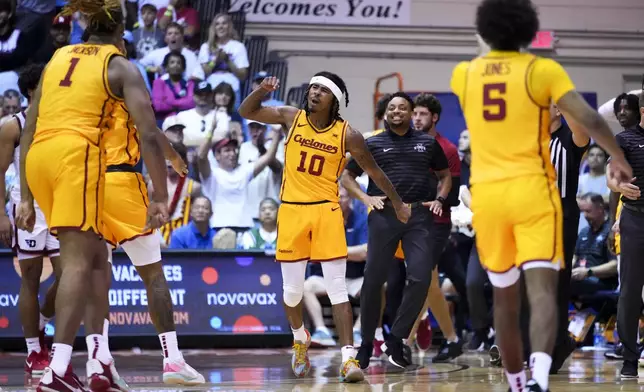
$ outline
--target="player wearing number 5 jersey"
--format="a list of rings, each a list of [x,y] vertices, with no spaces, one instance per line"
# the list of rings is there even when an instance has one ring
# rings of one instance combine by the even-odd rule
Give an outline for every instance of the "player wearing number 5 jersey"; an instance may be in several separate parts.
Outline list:
[[[340,369],[340,377],[347,382],[363,381],[364,376],[355,357],[353,345],[353,314],[348,298],[345,278],[347,249],[344,230],[344,222],[339,203],[338,179],[344,166],[348,151],[390,199],[400,220],[406,223],[410,214],[410,208],[403,204],[388,178],[377,165],[366,147],[363,136],[351,127],[339,114],[340,103],[348,104],[348,94],[344,81],[337,75],[327,72],[321,72],[312,77],[305,96],[304,111],[290,106],[274,107],[261,107],[263,97],[278,88],[279,81],[273,77],[266,78],[259,87],[246,98],[239,109],[240,114],[247,119],[266,123],[283,125],[290,132],[286,136],[284,173],[281,192],[281,204],[278,214],[277,261],[281,263],[285,310],[294,335],[292,369],[297,377],[305,376],[311,368],[307,352],[311,339],[309,332],[303,327],[301,302],[303,294],[307,261],[321,262],[327,293],[332,304],[334,319],[342,347],[342,363]]]
[[[532,41],[539,27],[536,10],[530,0],[484,0],[478,7],[476,19],[478,33],[492,51],[471,61],[458,64],[452,75],[451,88],[458,97],[470,132],[472,156],[471,170],[473,225],[477,233],[477,248],[494,288],[495,324],[499,345],[512,391],[546,391],[557,324],[556,300],[558,271],[562,261],[562,225],[561,202],[556,186],[555,172],[549,158],[549,110],[551,103],[555,103],[572,127],[591,136],[619,162],[618,176],[630,179],[631,171],[606,122],[579,95],[564,69],[553,60],[538,57],[523,51]],[[531,347],[533,352],[530,359],[532,380],[525,382],[519,324],[519,267],[524,270],[531,311],[539,317],[531,317]]]
[[[108,287],[104,278],[109,267],[102,229],[103,197],[106,166],[104,135],[112,129],[115,107],[122,102],[130,109],[140,136],[142,155],[155,187],[155,199],[148,205],[148,228],[157,228],[167,220],[167,190],[165,161],[157,139],[158,132],[148,92],[140,73],[123,55],[124,18],[119,0],[68,0],[64,14],[81,13],[86,17],[89,38],[86,44],[66,46],[58,50],[48,64],[33,97],[21,139],[21,201],[17,211],[16,224],[20,229],[31,231],[35,220],[34,197],[38,203],[52,232],[59,237],[61,274],[56,302],[56,330],[51,361],[38,386],[38,391],[78,391],[84,387],[69,370],[72,345],[83,320],[90,356],[86,366],[90,389],[97,391],[120,389],[105,339],[102,334],[104,317],[108,310]]]

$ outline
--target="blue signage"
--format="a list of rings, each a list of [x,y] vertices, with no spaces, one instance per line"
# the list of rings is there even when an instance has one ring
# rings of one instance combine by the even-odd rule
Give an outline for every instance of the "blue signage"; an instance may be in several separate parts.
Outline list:
[[[240,253],[167,251],[163,253],[163,268],[169,287],[174,309],[174,319],[178,334],[189,335],[242,334],[290,334],[290,329],[282,305],[282,282],[280,265],[274,261],[274,257],[258,252],[244,252]],[[140,277],[124,252],[115,252],[112,269],[113,279],[109,293],[110,311],[110,336],[157,335],[147,308],[148,300],[146,290]],[[0,337],[22,337],[18,306],[20,283],[18,261],[10,252],[0,252]],[[40,292],[41,304],[47,289],[54,280],[49,261],[45,260]],[[55,318],[45,331],[49,335],[54,334]]]

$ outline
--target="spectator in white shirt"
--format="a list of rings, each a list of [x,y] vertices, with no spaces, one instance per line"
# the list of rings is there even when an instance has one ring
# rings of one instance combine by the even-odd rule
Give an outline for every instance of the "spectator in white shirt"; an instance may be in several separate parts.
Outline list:
[[[236,139],[225,138],[217,142],[214,146],[215,157],[218,163],[218,167],[212,167],[208,159],[208,155],[212,145],[212,132],[208,134],[206,139],[199,149],[198,162],[203,194],[213,201],[214,207],[214,216],[211,222],[212,227],[219,228],[229,227],[240,233],[245,231],[254,226],[251,210],[248,206],[248,186],[251,180],[264,169],[275,157],[281,134],[274,130],[272,134],[273,142],[267,152],[254,163],[244,163],[240,164],[239,159],[238,143]]]
[[[276,158],[269,163],[268,167],[263,170],[250,182],[248,192],[248,205],[252,212],[253,219],[258,219],[260,210],[259,206],[261,201],[267,198],[279,199],[279,195],[281,183],[284,157],[284,139],[279,142]],[[250,132],[251,140],[243,143],[240,148],[239,157],[240,164],[256,162],[260,156],[264,155],[272,142],[265,140],[267,130],[267,126],[262,123],[254,121],[249,121],[248,125]]]
[[[607,204],[610,196],[610,190],[607,185],[606,175],[607,155],[605,151],[599,146],[594,144],[589,147],[587,154],[587,160],[590,171],[579,176],[579,183],[577,197],[579,204],[581,196],[590,193],[595,193],[601,195]],[[588,225],[586,219],[583,215],[580,217],[579,232]]]
[[[247,52],[243,43],[238,40],[239,36],[233,26],[230,16],[227,14],[218,14],[212,21],[209,30],[209,34],[208,41],[203,44],[200,49],[198,59],[201,67],[193,76],[206,80],[214,87],[223,82],[230,84],[239,98],[240,83],[248,77],[248,72],[249,64]]]
[[[179,51],[185,57],[186,63],[186,69],[184,75],[185,79],[189,79],[198,65],[197,57],[193,52],[184,46],[184,31],[182,26],[172,21],[166,29],[165,38],[165,42],[167,46],[153,50],[141,59],[140,62],[150,73],[156,73],[161,76],[164,72],[162,65],[167,54],[171,51]]]
[[[215,109],[214,97],[213,90],[209,83],[204,81],[199,83],[195,88],[193,98],[194,98],[195,108],[179,112],[176,116],[170,116],[165,119],[162,125],[162,129],[166,129],[173,125],[180,124],[185,127],[183,132],[184,144],[189,148],[195,148],[202,144],[211,128],[217,139],[222,139],[229,130],[229,117],[225,111],[219,111]]]

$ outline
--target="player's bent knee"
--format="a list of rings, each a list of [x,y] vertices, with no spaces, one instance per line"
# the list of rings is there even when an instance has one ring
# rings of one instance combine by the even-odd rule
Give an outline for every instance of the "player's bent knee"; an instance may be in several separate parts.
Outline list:
[[[322,264],[323,274],[327,295],[332,305],[343,303],[349,301],[346,279],[346,259],[342,259],[338,260],[330,261]]]
[[[303,285],[299,287],[295,285],[284,283],[283,288],[283,293],[284,291],[283,297],[284,303],[289,307],[296,307],[301,301],[303,297],[303,293],[304,289]]]
[[[348,293],[346,285],[346,282],[343,277],[342,279],[335,278],[334,280],[327,285],[327,294],[332,305],[348,302],[349,300]]]
[[[487,272],[490,282],[494,287],[501,288],[506,288],[511,286],[515,284],[519,280],[520,276],[520,272],[515,266],[507,272],[501,273],[497,273],[489,271]]]

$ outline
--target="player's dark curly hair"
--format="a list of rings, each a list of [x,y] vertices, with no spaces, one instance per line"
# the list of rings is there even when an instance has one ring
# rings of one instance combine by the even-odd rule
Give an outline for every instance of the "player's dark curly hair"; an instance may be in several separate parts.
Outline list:
[[[399,91],[391,95],[390,100],[386,103],[388,104],[395,98],[399,97],[405,99],[409,104],[412,111],[416,106],[413,99],[407,94],[403,92]]]
[[[342,78],[335,74],[330,72],[322,71],[315,74],[314,76],[321,76],[329,79],[336,84],[343,94],[345,99],[345,107],[347,107],[349,102],[349,93],[347,89],[346,85]],[[331,120],[343,120],[340,115],[339,108],[339,103],[337,99],[333,95],[333,103],[331,111]],[[302,106],[307,114],[309,114],[310,110],[308,106],[308,97],[310,90],[310,84],[306,90],[304,95],[303,100]]]
[[[67,4],[63,9],[62,15],[71,15],[78,11],[87,18],[87,30],[89,34],[100,35],[109,35],[115,33],[124,23],[124,17],[122,12],[120,0],[69,0]]]
[[[18,84],[21,94],[25,97],[27,97],[29,102],[31,101],[31,96],[30,92],[35,91],[38,85],[43,71],[45,66],[44,64],[29,64],[22,69],[19,75]]]
[[[427,93],[421,93],[414,98],[414,103],[416,107],[420,106],[428,109],[431,114],[436,114],[438,117],[437,124],[440,120],[442,111],[442,107],[440,102],[434,95]]]
[[[391,99],[391,95],[390,93],[386,93],[377,101],[376,106],[375,113],[375,117],[379,120],[385,119],[384,118],[388,104]]]
[[[477,9],[476,20],[476,26],[478,32],[485,42],[489,44],[493,50],[510,51],[518,51],[529,46],[539,29],[539,21],[536,8],[531,0],[483,0]]]
[[[640,98],[638,95],[623,93],[618,95],[615,100],[613,106],[613,112],[616,116],[620,109],[620,105],[622,100],[627,100],[626,106],[628,109],[635,112],[637,117],[637,122],[639,123],[641,116],[639,111],[640,103]]]

